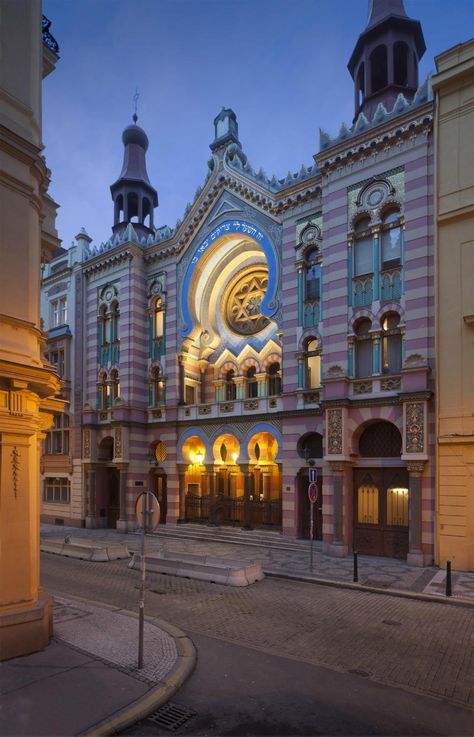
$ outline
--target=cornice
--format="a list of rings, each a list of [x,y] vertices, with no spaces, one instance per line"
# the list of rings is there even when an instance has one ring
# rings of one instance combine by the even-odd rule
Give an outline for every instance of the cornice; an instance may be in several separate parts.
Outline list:
[[[114,252],[110,251],[97,257],[91,262],[87,262],[87,266],[84,266],[84,274],[88,276],[93,273],[116,266],[120,262],[133,259],[134,255],[132,252],[132,248],[128,247],[124,249],[122,244],[120,252]]]
[[[368,129],[355,136],[350,137],[331,147],[320,151],[315,157],[323,176],[327,176],[334,171],[342,169],[346,166],[365,159],[375,154],[394,147],[421,134],[427,135],[432,131],[434,107],[432,100],[422,106],[389,120],[379,126]]]

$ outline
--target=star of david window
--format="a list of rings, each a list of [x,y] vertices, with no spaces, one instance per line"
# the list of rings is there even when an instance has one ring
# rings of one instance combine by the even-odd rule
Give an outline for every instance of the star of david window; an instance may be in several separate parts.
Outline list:
[[[269,324],[269,320],[261,312],[261,304],[265,295],[268,283],[268,272],[263,269],[255,269],[243,275],[239,275],[229,289],[225,311],[227,321],[232,330],[242,335],[254,334],[262,330]]]

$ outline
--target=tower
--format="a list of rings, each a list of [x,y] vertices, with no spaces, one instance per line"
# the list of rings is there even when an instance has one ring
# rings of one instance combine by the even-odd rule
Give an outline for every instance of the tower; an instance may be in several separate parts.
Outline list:
[[[152,233],[154,224],[153,219],[154,209],[158,204],[157,192],[152,186],[148,177],[146,165],[146,153],[149,144],[147,135],[143,129],[136,124],[138,115],[134,114],[133,123],[125,128],[122,135],[122,139],[124,146],[124,156],[122,170],[116,182],[111,185],[111,193],[114,204],[114,224],[112,229],[114,234],[124,230],[130,222],[139,235],[148,235]]]
[[[358,39],[348,64],[348,68],[354,81],[355,103],[355,120],[362,111],[370,119],[381,101],[390,111],[399,93],[403,93],[407,99],[412,99],[418,86],[418,64],[426,48],[420,22],[409,18],[406,14],[402,0],[369,0],[369,13],[367,25]]]

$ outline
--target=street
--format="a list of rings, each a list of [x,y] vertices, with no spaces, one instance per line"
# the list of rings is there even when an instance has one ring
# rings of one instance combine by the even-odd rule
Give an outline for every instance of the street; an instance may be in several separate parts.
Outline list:
[[[179,731],[188,734],[270,734],[472,734],[472,628],[474,616],[473,609],[268,578],[250,587],[242,589],[148,573],[147,577],[146,616],[162,618],[184,630],[194,641],[198,651],[198,664],[194,674],[172,701],[192,708],[198,715]],[[42,579],[44,588],[52,593],[73,595],[136,611],[139,573],[128,568],[127,561],[94,563],[42,554]],[[147,721],[127,730],[126,735],[167,734]]]

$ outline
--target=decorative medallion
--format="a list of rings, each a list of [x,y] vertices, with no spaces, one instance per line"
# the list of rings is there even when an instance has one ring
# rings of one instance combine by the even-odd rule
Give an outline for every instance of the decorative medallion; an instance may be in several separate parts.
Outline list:
[[[261,305],[265,295],[268,284],[268,271],[262,268],[258,268],[239,275],[231,285],[227,297],[225,310],[227,322],[232,330],[242,335],[251,335],[259,332],[269,324],[270,320],[261,313]]]
[[[338,408],[327,410],[328,446],[328,452],[331,456],[333,454],[335,455],[342,454],[343,450],[342,429],[342,409]]]
[[[424,453],[424,406],[423,402],[412,402],[406,404],[406,452],[411,453]]]

